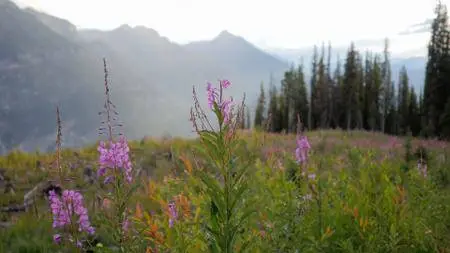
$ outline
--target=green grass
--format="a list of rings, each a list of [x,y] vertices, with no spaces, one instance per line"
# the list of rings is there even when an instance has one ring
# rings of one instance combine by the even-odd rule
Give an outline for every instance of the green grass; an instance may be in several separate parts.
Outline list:
[[[331,131],[307,132],[312,148],[307,168],[308,172],[318,175],[314,181],[301,176],[299,166],[294,162],[295,136],[243,131],[240,135],[247,145],[238,153],[256,155],[256,159],[248,169],[249,191],[241,201],[252,205],[257,211],[245,224],[239,236],[251,241],[250,252],[450,252],[450,166],[447,143],[414,139],[411,142],[411,154],[421,145],[429,152],[428,168],[430,173],[426,179],[419,175],[416,168],[417,158],[406,161],[405,138],[390,137],[379,133]],[[131,211],[136,217],[133,223],[134,229],[144,229],[135,235],[139,237],[135,252],[144,252],[147,247],[158,248],[164,252],[209,252],[201,222],[207,222],[209,198],[200,182],[192,174],[201,169],[213,173],[207,159],[192,151],[201,144],[195,140],[174,139],[165,141],[149,140],[130,143],[135,170],[142,169],[149,177],[140,177],[141,185],[132,199]],[[44,200],[37,209],[14,216],[0,214],[0,219],[15,223],[10,229],[0,229],[0,252],[57,252],[52,240],[51,216]],[[29,154],[14,152],[0,159],[0,168],[6,168],[8,177],[12,179],[16,189],[15,195],[0,194],[0,206],[23,203],[23,194],[43,180],[55,176],[52,168],[53,154]],[[97,149],[93,146],[78,150],[63,150],[63,160],[68,174],[75,179],[70,186],[85,191],[92,221],[104,243],[109,243],[108,234],[102,234],[102,225],[96,217],[102,210],[92,201],[96,188],[83,181],[82,173],[85,166],[96,167]],[[184,207],[179,210],[182,216],[174,229],[168,227],[165,209],[168,201],[181,193],[185,198]],[[35,167],[37,160],[41,162],[43,169]],[[172,151],[172,159],[168,159],[166,153]],[[241,245],[237,242],[236,253]]]

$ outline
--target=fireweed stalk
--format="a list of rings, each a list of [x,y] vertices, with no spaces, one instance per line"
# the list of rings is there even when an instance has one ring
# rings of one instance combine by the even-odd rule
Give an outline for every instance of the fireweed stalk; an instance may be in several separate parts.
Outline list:
[[[75,246],[79,252],[83,246],[81,239],[87,235],[92,235],[95,233],[95,229],[90,223],[88,215],[88,211],[83,202],[83,197],[80,192],[73,190],[64,190],[60,197],[53,189],[49,193],[49,202],[50,208],[53,218],[52,228],[57,232],[53,236],[54,243],[63,244],[73,246]],[[62,187],[65,180],[61,163],[61,148],[62,126],[59,107],[56,108],[57,125],[55,161],[59,182],[59,186]]]
[[[311,147],[309,142],[307,136],[298,136],[296,141],[297,145],[295,152],[296,159],[299,164],[303,165],[307,163],[308,155],[308,153]]]
[[[176,203],[173,201],[168,204],[169,214],[169,227],[171,228],[173,227],[175,222],[178,218],[178,213]]]
[[[295,156],[297,163],[301,166],[302,176],[306,171],[306,167],[308,159],[309,151],[311,148],[310,144],[307,137],[303,134],[302,123],[301,119],[299,114],[297,114],[297,135],[296,142],[297,146],[295,152]]]
[[[208,206],[203,208],[209,211],[205,214],[209,219],[204,221],[205,239],[210,251],[227,253],[236,252],[243,252],[252,246],[247,238],[251,238],[251,231],[245,229],[250,226],[245,226],[254,210],[248,205],[250,197],[247,193],[249,189],[248,169],[253,163],[254,157],[242,151],[242,143],[237,136],[236,131],[240,124],[243,116],[244,100],[238,108],[234,107],[232,98],[224,99],[223,91],[232,85],[228,80],[220,80],[218,89],[210,83],[207,84],[207,99],[209,108],[213,111],[217,119],[219,128],[215,130],[201,107],[194,88],[193,93],[194,105],[191,111],[191,120],[196,131],[200,138],[202,146],[198,150],[207,157],[207,169],[198,168],[191,175],[197,178],[201,184],[210,202]]]
[[[97,149],[99,153],[98,168],[98,176],[103,179],[101,183],[100,194],[103,200],[108,199],[111,203],[110,208],[108,208],[101,214],[105,225],[106,232],[111,235],[114,242],[121,252],[131,252],[132,243],[127,236],[131,225],[128,216],[127,208],[131,197],[138,185],[133,181],[133,174],[132,165],[129,154],[130,149],[126,138],[120,133],[117,141],[115,137],[114,130],[121,125],[114,122],[118,119],[112,115],[118,115],[110,98],[110,90],[108,82],[108,73],[106,65],[106,61],[104,58],[104,65],[105,79],[104,83],[105,89],[105,99],[104,110],[101,114],[105,115],[105,119],[102,123],[105,125],[100,129],[102,134],[107,134],[108,141],[100,141]]]

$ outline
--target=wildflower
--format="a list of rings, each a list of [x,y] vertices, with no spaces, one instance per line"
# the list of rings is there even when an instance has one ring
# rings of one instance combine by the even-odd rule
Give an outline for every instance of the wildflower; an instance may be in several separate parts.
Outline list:
[[[53,216],[53,228],[64,228],[69,225],[73,225],[72,221],[74,217],[78,217],[77,223],[79,232],[86,232],[89,234],[95,234],[95,229],[90,225],[88,214],[86,209],[83,204],[83,196],[79,192],[71,190],[65,190],[62,194],[61,200],[56,194],[53,189],[49,194],[50,205]],[[56,243],[60,242],[62,238],[60,234],[56,234],[52,237]]]
[[[98,176],[104,176],[108,169],[123,169],[125,174],[126,179],[129,184],[132,180],[131,170],[132,172],[132,167],[131,162],[129,158],[129,149],[128,144],[125,138],[120,138],[119,142],[110,142],[107,148],[106,142],[100,142],[98,149],[100,154],[99,161],[100,167],[98,171]],[[112,181],[112,176],[107,176],[104,182],[108,183]]]
[[[54,242],[58,244],[60,243],[62,238],[60,234],[55,234],[53,237]]]
[[[229,121],[231,117],[231,104],[233,101],[233,99],[231,97],[229,100],[225,100],[220,106],[220,108],[224,116],[224,123],[230,122]]]
[[[207,85],[208,103],[208,107],[209,105],[210,109],[213,109],[214,103],[218,98],[218,93],[217,88],[211,86],[213,85],[209,82],[208,81]]]
[[[123,231],[126,231],[124,232],[128,231],[130,223],[127,217],[123,222],[122,227]]]
[[[219,81],[222,88],[229,88],[227,87],[231,86],[231,82],[229,80],[223,79],[225,80],[221,80]]]
[[[175,202],[172,202],[168,204],[169,212],[169,227],[172,228],[174,224],[178,217],[178,213],[176,209],[176,205]]]
[[[316,176],[316,174],[312,173],[314,174],[309,174],[308,177],[310,180],[315,180]]]
[[[298,163],[301,163],[306,162],[308,154],[308,152],[311,147],[309,142],[306,136],[302,136],[297,138],[297,147],[295,153],[296,151],[296,159]]]
[[[223,115],[224,119],[224,123],[230,122],[229,121],[231,117],[232,106],[233,99],[231,98],[226,100],[222,100],[222,99],[223,98],[219,97],[219,92],[217,88],[212,86],[212,85],[209,81],[207,84],[207,93],[208,105],[210,109],[214,109],[214,104],[215,102],[218,106]],[[223,88],[228,88],[231,84],[231,82],[227,80],[220,80],[220,87]]]

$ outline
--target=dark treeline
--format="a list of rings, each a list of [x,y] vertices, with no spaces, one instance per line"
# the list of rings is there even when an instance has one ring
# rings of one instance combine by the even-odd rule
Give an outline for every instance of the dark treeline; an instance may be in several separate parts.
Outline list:
[[[310,80],[305,80],[304,65],[293,66],[285,73],[281,84],[281,88],[277,88],[271,80],[269,90],[265,91],[261,84],[261,91],[254,117],[254,126],[267,129],[272,132],[295,132],[297,128],[297,115],[299,115],[304,126],[310,129],[326,129],[330,128],[353,129],[376,131],[397,135],[411,134],[415,136],[434,137],[450,139],[450,32],[446,7],[439,3],[436,8],[436,17],[432,24],[431,38],[428,48],[428,60],[426,70],[426,78],[423,92],[416,91],[410,86],[407,70],[403,67],[399,74],[399,80],[392,80],[389,49],[389,41],[385,40],[384,52],[380,53],[367,52],[361,53],[351,43],[343,64],[338,58],[336,67],[331,69],[331,44],[326,49],[323,45],[319,53],[318,47],[314,48]]]

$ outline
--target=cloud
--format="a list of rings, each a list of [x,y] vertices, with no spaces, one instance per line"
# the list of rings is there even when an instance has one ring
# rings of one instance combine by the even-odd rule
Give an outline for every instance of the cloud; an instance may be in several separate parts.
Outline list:
[[[430,31],[432,22],[433,22],[433,19],[429,18],[424,21],[419,23],[414,24],[408,27],[406,30],[399,32],[399,35],[407,35],[421,33],[427,33]]]

